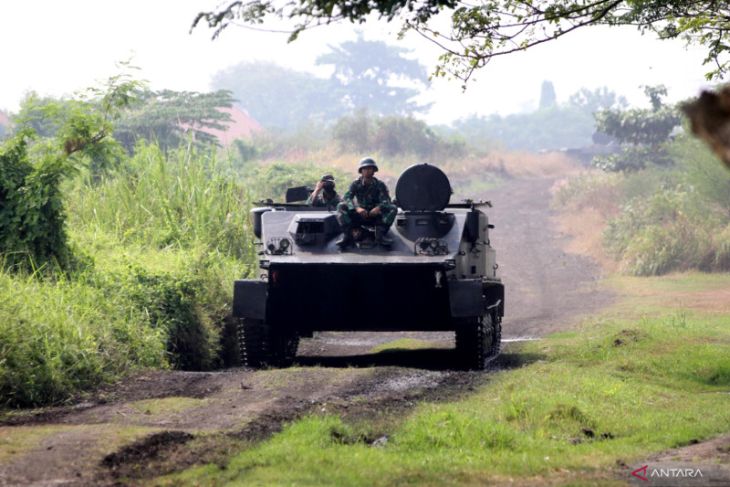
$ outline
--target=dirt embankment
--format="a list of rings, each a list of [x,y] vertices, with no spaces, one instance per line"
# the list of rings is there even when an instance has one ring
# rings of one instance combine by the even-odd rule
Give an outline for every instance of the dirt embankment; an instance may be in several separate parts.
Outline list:
[[[452,400],[488,380],[490,374],[451,370],[456,361],[452,351],[453,335],[448,333],[324,333],[302,342],[297,368],[259,371],[236,369],[207,373],[164,371],[143,373],[97,393],[74,406],[9,415],[0,424],[0,485],[87,485],[112,484],[121,479],[142,479],[180,469],[198,462],[222,461],[234,450],[276,432],[282,424],[311,411],[329,411],[353,417],[369,417],[412,407],[418,401]],[[495,364],[498,369],[518,366],[531,358],[510,353],[509,339],[535,337],[567,326],[612,301],[599,284],[600,269],[587,258],[564,253],[567,237],[558,232],[549,209],[551,178],[512,180],[502,188],[484,196],[495,204],[488,214],[496,227],[491,236],[507,291],[504,327],[505,351]],[[377,345],[406,338],[427,341],[431,348],[370,353]]]

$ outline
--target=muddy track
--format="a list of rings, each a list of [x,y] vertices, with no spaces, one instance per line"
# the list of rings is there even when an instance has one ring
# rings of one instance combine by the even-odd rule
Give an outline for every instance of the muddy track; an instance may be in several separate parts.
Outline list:
[[[323,333],[302,342],[296,368],[258,371],[239,369],[203,373],[170,371],[146,372],[99,391],[73,406],[14,414],[0,422],[0,438],[11,438],[5,444],[26,445],[13,454],[0,442],[0,485],[91,485],[141,482],[149,478],[199,463],[224,461],[232,452],[272,435],[287,422],[312,412],[330,412],[355,420],[408,410],[421,401],[452,401],[489,380],[489,373],[456,371],[452,333]],[[491,236],[507,291],[504,326],[505,350],[493,366],[498,369],[517,367],[538,358],[510,352],[509,338],[536,337],[566,327],[611,302],[611,297],[598,287],[599,270],[591,261],[562,252],[566,238],[555,231],[549,208],[551,179],[515,180],[486,196],[495,204],[488,214],[496,228]],[[370,353],[375,346],[405,337],[427,341],[430,348]],[[378,436],[387,438],[388,430]]]

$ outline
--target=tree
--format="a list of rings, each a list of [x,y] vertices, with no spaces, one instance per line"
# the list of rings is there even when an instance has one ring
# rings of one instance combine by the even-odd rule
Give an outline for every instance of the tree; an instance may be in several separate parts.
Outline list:
[[[197,142],[205,144],[218,144],[217,138],[204,130],[208,128],[225,129],[225,122],[230,121],[230,115],[218,109],[231,107],[234,101],[230,91],[222,90],[206,93],[166,90],[156,91],[141,89],[136,93],[136,99],[121,115],[115,126],[114,135],[130,153],[139,139],[157,142],[164,149],[179,146],[191,132]]]
[[[112,138],[113,120],[118,118],[120,109],[133,99],[133,93],[138,86],[135,82],[120,76],[111,78],[103,91],[93,89],[88,100],[70,100],[54,103],[45,100],[41,106],[34,105],[38,100],[32,96],[26,99],[19,113],[37,115],[45,113],[46,118],[55,129],[52,137],[41,137],[32,126],[37,118],[25,119],[21,116],[15,118],[16,133],[0,146],[0,262],[10,268],[34,271],[43,266],[69,271],[77,262],[69,247],[65,230],[65,217],[61,184],[81,167],[119,153],[119,144]]]
[[[255,119],[265,127],[275,129],[293,130],[297,127],[309,123],[320,123],[338,118],[348,111],[340,99],[339,86],[330,80],[319,78],[311,74],[284,68],[273,63],[259,62],[243,62],[218,73],[214,76],[212,84],[215,88],[230,90],[238,102]]]
[[[468,3],[455,0],[424,0],[420,2],[409,0],[236,0],[221,9],[199,13],[193,22],[192,29],[202,22],[214,30],[214,38],[232,24],[240,22],[257,25],[272,17],[294,22],[289,39],[295,40],[301,32],[312,27],[345,20],[354,23],[362,23],[376,15],[389,22],[399,18],[402,33],[413,30],[438,45],[443,51],[435,75],[453,75],[466,83],[474,72],[495,57],[520,51],[563,36],[580,28],[593,25],[631,25],[643,31],[652,31],[662,39],[680,38],[705,47],[708,53],[704,63],[715,65],[708,77],[721,77],[728,69],[730,46],[730,4],[711,0],[530,0],[478,0]],[[449,12],[451,25],[445,29],[440,14]]]
[[[547,80],[543,80],[541,87],[541,92],[539,104],[539,109],[546,109],[550,108],[555,107],[557,102],[555,90],[552,82]]]
[[[410,100],[420,93],[418,89],[394,85],[394,82],[403,81],[425,87],[428,81],[426,70],[418,61],[405,57],[409,50],[387,44],[381,41],[366,41],[360,32],[357,40],[344,42],[337,46],[329,46],[330,51],[318,57],[316,61],[317,65],[331,65],[334,69],[331,79],[333,85],[339,86],[345,105],[352,109],[366,109],[373,113],[381,115],[404,115],[428,109],[428,105],[419,105]]]
[[[662,98],[667,95],[667,90],[664,86],[645,86],[644,91],[652,106],[650,109],[633,109],[625,110],[617,109],[601,111],[595,114],[598,130],[614,138],[624,146],[621,153],[608,156],[601,156],[594,158],[593,164],[607,171],[632,171],[642,169],[649,163],[662,166],[670,165],[674,162],[669,156],[664,145],[669,139],[671,133],[681,122],[681,117],[678,109],[674,106],[664,105]]]
[[[593,90],[582,88],[569,97],[569,104],[592,113],[602,110],[626,108],[628,103],[625,97],[619,96],[614,92],[605,87],[601,87]]]

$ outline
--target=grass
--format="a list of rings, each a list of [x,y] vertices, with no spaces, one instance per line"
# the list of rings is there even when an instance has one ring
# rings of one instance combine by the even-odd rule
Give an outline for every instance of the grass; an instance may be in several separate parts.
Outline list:
[[[109,298],[105,290],[82,281],[41,281],[31,277],[13,276],[0,272],[0,296],[4,296],[0,312],[0,404],[31,405],[55,403],[67,398],[70,392],[88,388],[137,367],[163,367],[166,363],[163,330],[138,325],[143,319],[142,311],[128,304]]]
[[[199,370],[234,362],[233,341],[225,334],[224,319],[229,315],[233,280],[253,273],[254,251],[248,218],[248,195],[237,181],[229,164],[216,158],[215,154],[182,149],[163,153],[155,146],[139,145],[135,154],[114,175],[95,182],[79,179],[69,184],[65,202],[71,246],[82,264],[73,273],[24,275],[0,270],[0,394],[0,406],[20,407],[55,404],[140,367],[172,367]]]
[[[610,270],[614,267],[625,273],[639,276],[660,275],[679,271],[696,270],[717,272],[730,270],[730,201],[728,189],[730,185],[730,174],[709,150],[696,140],[685,137],[679,137],[668,145],[675,164],[669,167],[648,167],[640,171],[608,174],[594,171],[569,179],[556,189],[553,205],[565,211],[561,218],[563,228],[581,241],[591,244],[581,252],[597,256],[602,264],[608,256],[616,263],[612,266],[604,266]]]
[[[454,484],[468,485],[515,480],[525,485],[543,484],[612,485],[623,475],[616,465],[640,460],[653,452],[686,445],[727,431],[730,417],[730,315],[686,312],[667,303],[660,314],[651,305],[643,318],[622,318],[616,308],[572,333],[562,333],[539,341],[520,344],[517,353],[543,358],[518,369],[492,373],[490,382],[465,399],[449,403],[419,405],[411,414],[382,431],[382,424],[348,423],[333,415],[313,415],[291,424],[270,440],[235,455],[226,466],[205,465],[162,479],[161,483],[199,485],[431,485]],[[655,279],[643,280],[643,285],[660,295],[668,286],[672,292],[682,291],[689,297],[720,286],[730,287],[730,276],[674,275],[670,285]],[[388,437],[386,444],[374,447],[372,438]],[[630,278],[625,285],[636,286]]]

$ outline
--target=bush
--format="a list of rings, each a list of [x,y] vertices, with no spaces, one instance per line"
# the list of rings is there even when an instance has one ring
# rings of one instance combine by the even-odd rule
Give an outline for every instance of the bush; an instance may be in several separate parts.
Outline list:
[[[85,277],[78,277],[76,281],[40,281],[31,276],[13,276],[0,271],[0,295],[4,298],[0,312],[0,404],[12,406],[35,406],[60,402],[80,391],[113,379],[120,374],[139,367],[164,367],[167,362],[165,356],[165,329],[146,326],[143,311],[115,297],[116,293],[89,284]]]
[[[663,274],[670,271],[706,267],[708,254],[712,252],[708,244],[708,236],[702,223],[693,219],[691,205],[694,203],[689,193],[672,190],[663,190],[646,199],[635,199],[625,205],[618,217],[610,221],[604,237],[608,249],[615,257],[623,262],[624,269],[635,275],[652,275]]]
[[[369,117],[366,111],[359,111],[353,115],[339,119],[332,130],[333,138],[337,143],[341,150],[352,150],[360,152],[380,153],[386,156],[407,155],[412,155],[434,162],[441,158],[466,156],[467,150],[466,143],[462,139],[455,138],[448,140],[439,135],[424,122],[408,116]]]
[[[25,131],[9,140],[0,147],[0,239],[0,252],[7,267],[34,270],[39,266],[49,265],[54,267],[67,268],[73,259],[67,241],[65,229],[65,217],[60,187],[62,179],[71,172],[71,168],[63,159],[53,156],[51,152],[46,150],[37,150],[34,159],[30,152],[30,144],[35,135],[31,132]]]
[[[675,271],[694,269],[709,271],[725,271],[730,270],[730,173],[697,140],[681,137],[667,146],[667,151],[677,162],[674,168],[652,167],[628,173],[596,174],[582,176],[572,180],[556,193],[556,203],[573,208],[591,207],[598,209],[607,220],[607,226],[604,236],[604,246],[627,273],[638,275],[655,275]]]

